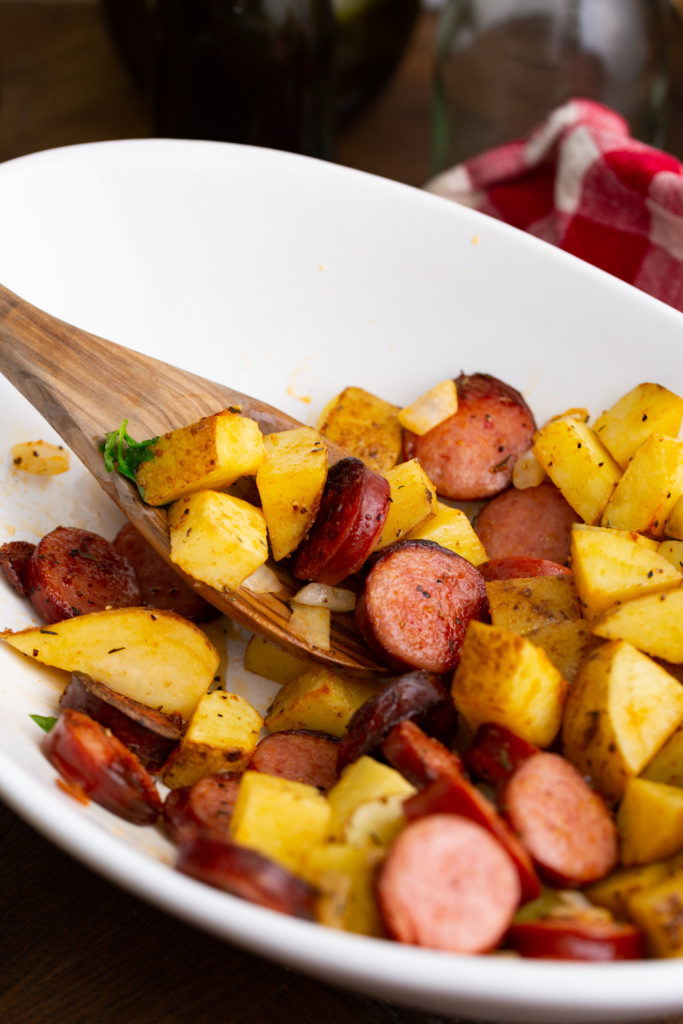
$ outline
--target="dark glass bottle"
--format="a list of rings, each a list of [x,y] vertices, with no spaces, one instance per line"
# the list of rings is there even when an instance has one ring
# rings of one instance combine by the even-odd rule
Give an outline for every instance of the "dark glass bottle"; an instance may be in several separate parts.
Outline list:
[[[435,88],[433,115],[432,169],[435,173],[489,148],[526,134],[553,108],[574,97],[593,99],[608,105],[626,117],[636,138],[661,146],[665,124],[666,70],[666,29],[659,0],[446,0],[437,31]]]
[[[330,159],[334,129],[333,66],[334,21],[330,0],[154,0],[152,9],[151,84],[154,133],[159,136],[223,140],[293,151]]]

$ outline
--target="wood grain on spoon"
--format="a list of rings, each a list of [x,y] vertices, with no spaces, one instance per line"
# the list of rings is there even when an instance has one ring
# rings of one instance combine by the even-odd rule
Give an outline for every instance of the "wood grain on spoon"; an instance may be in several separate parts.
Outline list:
[[[145,506],[133,484],[117,473],[107,473],[99,446],[103,436],[127,418],[129,433],[138,440],[159,435],[232,405],[241,405],[244,414],[256,420],[264,433],[294,428],[302,424],[283,412],[238,391],[131,350],[88,333],[47,314],[0,285],[0,371],[51,424],[132,523],[164,558],[170,561],[166,511]],[[290,651],[351,673],[387,672],[368,651],[349,616],[333,616],[330,651],[313,648],[288,630],[288,599],[298,586],[280,567],[275,567],[285,587],[280,595],[254,593],[244,588],[225,594],[192,579],[192,585],[217,608],[242,625]],[[330,445],[330,458],[335,461],[342,453]]]

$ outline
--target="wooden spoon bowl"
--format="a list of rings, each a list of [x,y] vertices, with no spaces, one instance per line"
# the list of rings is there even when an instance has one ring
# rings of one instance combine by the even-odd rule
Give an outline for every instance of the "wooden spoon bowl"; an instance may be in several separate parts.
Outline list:
[[[76,328],[36,308],[0,285],[0,370],[55,429],[127,517],[162,557],[171,562],[165,510],[144,505],[134,484],[117,473],[107,473],[99,446],[105,434],[127,419],[129,434],[138,439],[156,436],[232,405],[241,405],[244,414],[256,420],[265,434],[301,426],[297,420],[257,399]],[[352,616],[333,615],[330,650],[313,647],[289,630],[289,599],[299,586],[280,566],[274,566],[284,588],[277,594],[258,594],[243,587],[231,593],[220,592],[195,580],[190,581],[203,597],[233,620],[291,652],[352,674],[387,673],[387,667],[377,662],[360,637]],[[345,453],[329,444],[329,459],[334,462]]]

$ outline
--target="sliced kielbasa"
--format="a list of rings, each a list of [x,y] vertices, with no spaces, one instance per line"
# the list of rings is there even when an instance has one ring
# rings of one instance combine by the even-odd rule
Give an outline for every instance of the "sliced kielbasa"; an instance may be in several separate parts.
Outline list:
[[[537,486],[522,490],[510,488],[489,501],[476,516],[475,530],[486,550],[489,559],[498,559],[510,556],[521,556],[546,560],[561,564],[566,563],[569,558],[572,524],[582,522],[558,489],[548,481]]]
[[[484,953],[494,948],[507,930],[520,900],[519,880],[513,864],[505,851],[490,833],[475,823],[457,815],[438,814],[408,824],[397,837],[380,870],[377,886],[378,902],[388,933],[399,941],[455,953]]]
[[[338,744],[337,767],[339,772],[363,755],[370,753],[379,747],[394,727],[405,719],[416,719],[425,731],[447,741],[453,738],[457,723],[457,713],[450,693],[436,674],[424,671],[414,671],[393,680],[381,691],[369,699],[357,709],[349,721],[346,732]]]
[[[166,826],[174,842],[178,843],[184,838],[198,834],[223,841],[229,839],[229,828],[241,781],[241,774],[226,772],[214,775],[204,776],[190,787],[181,787],[169,791],[163,803],[163,815]]]
[[[462,374],[455,380],[458,397],[457,412],[421,437],[404,431],[404,454],[406,459],[417,457],[439,494],[454,500],[478,500],[497,494],[509,485],[516,458],[529,449],[536,426],[532,413],[519,391],[491,375],[476,373],[471,375]]]
[[[296,578],[318,582],[333,586],[359,570],[372,551],[380,536],[389,507],[390,489],[387,480],[369,469],[360,459],[349,457],[340,460],[330,468],[317,516],[309,532],[294,554],[293,573]]]
[[[540,883],[528,852],[506,823],[492,802],[463,776],[459,779],[454,775],[442,776],[405,801],[403,805],[404,814],[408,820],[414,820],[436,814],[457,814],[467,818],[490,832],[506,851],[517,871],[521,890],[521,903],[537,898],[541,890]]]
[[[56,724],[43,739],[41,746],[46,757],[63,778],[91,799],[111,812],[132,823],[142,825],[154,823],[162,810],[161,799],[153,780],[137,758],[116,736],[82,712],[67,708],[62,711]]]
[[[568,567],[546,559],[531,558],[524,556],[510,556],[502,558],[492,559],[479,565],[478,569],[486,582],[516,579],[525,579],[544,576],[571,576],[572,572]]]
[[[28,597],[28,590],[25,584],[25,576],[28,563],[35,548],[35,544],[25,541],[11,541],[0,545],[0,569],[14,590],[22,597]]]
[[[58,527],[40,540],[27,564],[25,576],[25,585],[34,606],[47,622],[51,623],[82,614],[103,610],[108,607],[123,607],[140,605],[141,595],[132,565],[106,539],[92,532],[77,528]]]
[[[283,867],[256,851],[227,840],[221,841],[197,834],[182,839],[178,848],[176,867],[184,873],[233,895],[276,911],[309,920],[314,919],[317,892],[312,886]]]
[[[300,730],[292,730],[271,733],[260,740],[255,749],[248,765],[249,769],[258,771],[314,786],[325,792],[332,788],[338,780],[337,760],[338,748],[338,738],[319,732]]]
[[[616,825],[603,800],[568,761],[559,755],[542,751],[522,763],[510,777],[503,791],[501,805],[510,824],[528,851],[542,876],[552,885],[569,886],[587,885],[602,878],[617,864],[618,846]]]
[[[496,788],[502,786],[521,763],[539,752],[540,748],[519,736],[504,726],[496,723],[485,723],[478,727],[471,744],[463,754],[463,760],[467,768],[475,778]]]
[[[177,713],[167,714],[116,692],[104,684],[83,673],[74,672],[59,701],[60,708],[71,708],[86,714],[115,734],[122,743],[140,757],[156,762],[164,762],[181,738],[183,727],[182,717]]]
[[[398,723],[387,736],[381,746],[382,752],[391,765],[395,768],[410,782],[418,788],[424,788],[432,782],[444,777],[460,779],[462,775],[462,763],[458,755],[438,740],[427,735],[414,721],[407,719]]]
[[[451,671],[457,664],[467,628],[471,619],[484,619],[488,612],[485,582],[476,568],[464,558],[429,540],[402,540],[383,550],[368,574],[356,607],[356,622],[369,647],[396,668],[417,668],[439,673]]]
[[[141,591],[141,603],[150,607],[173,611],[187,619],[197,622],[209,621],[220,614],[214,607],[203,599],[151,546],[134,526],[129,523],[124,525],[115,538],[113,544],[117,551],[126,558],[134,570]]]
[[[646,954],[646,945],[643,933],[630,923],[573,919],[556,919],[548,918],[542,920],[514,923],[506,935],[506,945],[515,950],[523,957],[600,962],[608,961],[642,959]]]

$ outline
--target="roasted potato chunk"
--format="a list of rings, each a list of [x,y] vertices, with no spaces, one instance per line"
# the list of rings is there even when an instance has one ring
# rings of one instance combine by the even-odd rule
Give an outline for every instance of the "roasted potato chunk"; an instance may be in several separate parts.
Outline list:
[[[379,551],[410,533],[434,517],[437,511],[437,498],[435,488],[417,460],[413,459],[396,466],[385,474],[390,486],[390,501],[389,510],[379,540],[375,546],[375,551]]]
[[[347,387],[326,406],[316,425],[319,432],[328,439],[362,460],[370,468],[379,473],[385,473],[397,463],[402,454],[402,429],[398,419],[398,407],[360,388]]]
[[[534,435],[533,450],[540,464],[571,506],[587,524],[599,523],[605,508],[621,475],[621,469],[588,425],[577,420],[562,419],[549,422]]]
[[[242,415],[239,409],[226,409],[196,423],[168,433],[159,438],[153,448],[154,458],[141,464],[136,472],[136,482],[145,501],[152,506],[166,505],[191,492],[208,489],[219,490],[226,488],[241,476],[255,474],[264,457],[263,437],[256,421]]]
[[[673,786],[640,778],[633,778],[627,783],[616,816],[620,839],[620,861],[626,867],[647,864],[668,858],[683,849],[683,790]]]
[[[453,676],[451,692],[456,706],[472,729],[489,722],[503,725],[523,738],[540,746],[549,746],[560,729],[566,686],[565,681],[542,649],[524,637],[474,620],[469,626],[461,652],[461,658]]]
[[[476,534],[465,512],[437,501],[435,515],[407,533],[407,539],[422,539],[431,540],[465,558],[473,565],[478,566],[487,560],[487,554],[482,543]]]
[[[329,833],[331,839],[362,847],[369,845],[381,846],[388,844],[405,822],[402,810],[402,802],[417,791],[399,772],[364,754],[345,769],[341,778],[327,794],[331,809]]]
[[[256,481],[274,560],[278,561],[290,554],[299,544],[313,523],[319,508],[327,474],[327,448],[319,433],[309,426],[267,435],[264,440],[265,456],[256,473]]]
[[[41,440],[33,442],[21,442],[13,445],[11,454],[13,466],[15,470],[35,475],[56,475],[66,472],[69,468],[69,452],[62,446]]]
[[[631,599],[620,605],[609,610],[603,617],[593,624],[593,633],[606,639],[627,641],[634,646],[652,656],[674,664],[683,664],[683,589],[679,586],[661,592]]]
[[[202,490],[187,496],[171,505],[168,514],[171,549],[171,560],[189,575],[223,592],[236,590],[268,557],[268,546],[266,524],[261,510],[234,496],[210,490]]]
[[[653,434],[633,454],[610,498],[602,517],[602,526],[623,530],[633,530],[659,537],[664,536],[666,522],[683,490],[683,444],[676,439],[660,434]]]
[[[72,672],[84,672],[117,692],[167,713],[178,712],[186,719],[190,717],[200,698],[211,685],[219,663],[218,652],[201,629],[173,612],[134,607],[113,609],[81,615],[43,627],[33,627],[14,633],[6,631],[0,635],[15,649],[43,663]]]
[[[245,770],[256,745],[263,722],[261,715],[240,695],[222,690],[215,690],[202,696],[194,711],[178,747],[165,767],[163,781],[170,788],[190,786],[200,778],[223,771],[241,772]]]
[[[509,632],[525,635],[550,623],[579,619],[580,609],[573,578],[567,575],[489,581],[485,584],[492,624]]]
[[[637,449],[654,433],[663,434],[674,438],[678,436],[683,416],[683,399],[659,384],[643,383],[632,389],[596,420],[594,429],[600,440],[621,467],[625,467]]]
[[[340,673],[318,665],[281,688],[269,708],[264,722],[268,731],[280,731],[292,729],[308,729],[339,737],[343,735],[350,719],[358,707],[381,689],[383,684],[370,679],[345,677]]]
[[[629,780],[639,774],[683,720],[683,687],[666,671],[626,642],[611,642],[602,645],[586,658],[569,692],[564,711],[562,738],[565,756],[584,774],[588,776],[608,801],[614,802],[621,796]]]

